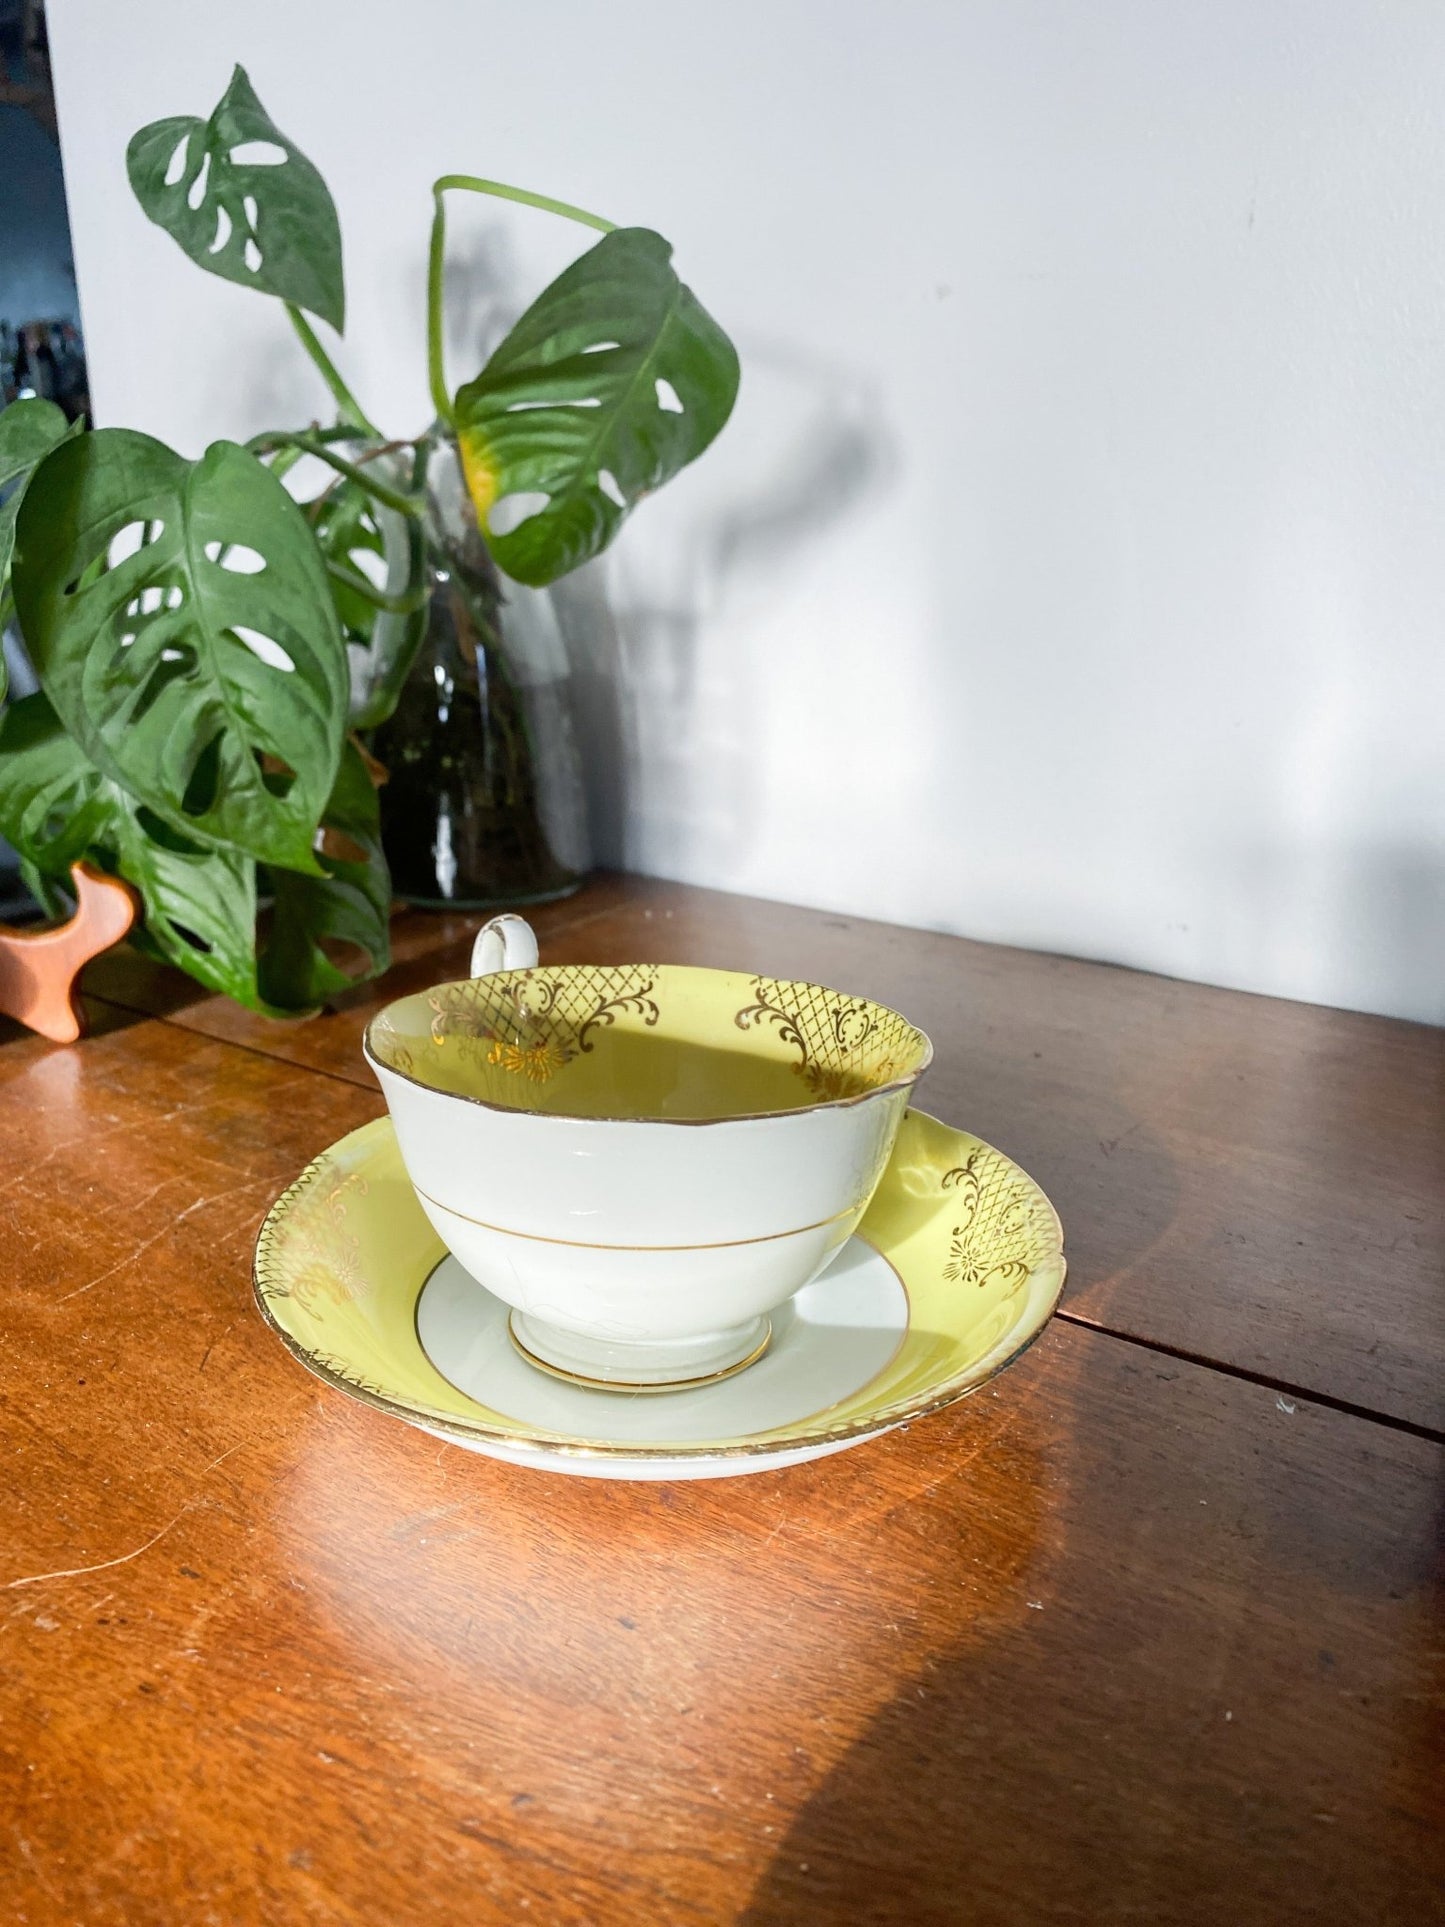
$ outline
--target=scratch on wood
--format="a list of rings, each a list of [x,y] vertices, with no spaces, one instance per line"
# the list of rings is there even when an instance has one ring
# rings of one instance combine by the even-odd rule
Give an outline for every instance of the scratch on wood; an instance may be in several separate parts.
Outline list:
[[[88,1219],[93,1222],[99,1219],[111,1217],[123,1212],[127,1215],[136,1214],[164,1190],[180,1181],[177,1174],[171,1174],[138,1199],[123,1197],[104,1209],[87,1213]]]
[[[393,1526],[390,1536],[395,1540],[401,1540],[414,1536],[424,1525],[444,1519],[462,1509],[470,1502],[465,1499],[447,1505],[410,1515]]]
[[[68,1302],[76,1296],[82,1295],[108,1279],[134,1262],[199,1206],[194,1205],[183,1212],[124,1257],[118,1260],[95,1278],[65,1294],[56,1301],[57,1306]]]
[[[55,1301],[57,1307],[89,1291],[133,1263],[157,1242],[198,1211],[223,1199],[251,1189],[268,1180],[253,1179],[218,1193],[210,1194],[195,1201],[132,1251],[109,1267],[95,1278],[67,1293]]]
[[[200,1475],[202,1479],[248,1442],[244,1439],[237,1442],[210,1462]]]
[[[52,1580],[84,1575],[128,1563],[146,1552],[173,1528],[196,1503],[195,1499],[187,1501],[178,1513],[141,1546],[130,1552],[112,1559],[73,1569],[65,1569],[17,1578],[5,1583],[0,1589],[8,1590]]]

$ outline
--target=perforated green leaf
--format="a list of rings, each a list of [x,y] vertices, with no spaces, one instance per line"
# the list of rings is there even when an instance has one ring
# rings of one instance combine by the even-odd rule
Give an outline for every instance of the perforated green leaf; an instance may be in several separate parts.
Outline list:
[[[64,879],[72,863],[85,856],[129,881],[143,897],[144,923],[137,940],[203,984],[258,1010],[267,1009],[257,989],[255,949],[255,865],[237,853],[211,848],[177,834],[97,769],[63,728],[45,694],[38,693],[13,706],[0,723],[0,831],[43,878]]]
[[[27,474],[71,431],[63,411],[54,403],[43,398],[29,397],[12,402],[0,411],[0,489]]]
[[[0,504],[0,600],[6,591],[11,566],[15,523],[28,479],[50,451],[74,432],[61,409],[50,401],[38,397],[14,401],[0,412],[0,494],[8,490]]]
[[[41,683],[65,726],[99,768],[188,838],[233,849],[270,864],[320,874],[312,850],[315,830],[335,779],[345,723],[347,676],[344,650],[322,559],[303,516],[279,480],[237,445],[219,442],[193,465],[150,437],[119,429],[98,431],[55,451],[32,481],[18,521],[14,584],[21,625]],[[124,540],[141,545],[120,557]]]
[[[186,115],[148,124],[131,139],[126,157],[131,186],[149,218],[167,231],[198,266],[230,280],[297,304],[342,330],[345,304],[339,224],[331,197],[318,170],[275,125],[257,97],[243,68],[236,66],[226,93],[208,120]]]
[[[273,1005],[295,1009],[316,1007],[357,980],[336,965],[323,946],[328,942],[362,951],[367,959],[367,975],[376,975],[389,965],[390,876],[381,848],[378,797],[361,755],[348,741],[324,819],[328,832],[321,859],[326,876],[314,878],[283,871],[270,872],[275,903],[270,930],[260,958],[259,974],[262,991]]]
[[[332,572],[331,587],[346,644],[350,678],[349,726],[364,731],[377,727],[391,715],[426,627],[426,552],[420,524],[380,504],[353,482],[342,480],[331,486],[311,518],[317,541],[327,562],[361,580],[353,586]],[[369,584],[392,602],[412,602],[413,606],[384,608],[366,591]]]
[[[63,878],[108,818],[108,807],[103,791],[105,780],[62,728],[46,696],[37,692],[14,705],[0,721],[0,831],[18,852],[45,874]]]
[[[496,561],[514,578],[536,586],[551,582],[604,549],[631,508],[703,451],[726,423],[738,388],[738,362],[732,343],[673,272],[669,243],[648,229],[612,231],[557,278],[518,322],[478,377],[457,391],[454,415],[469,488]],[[534,511],[510,527],[507,500]]]

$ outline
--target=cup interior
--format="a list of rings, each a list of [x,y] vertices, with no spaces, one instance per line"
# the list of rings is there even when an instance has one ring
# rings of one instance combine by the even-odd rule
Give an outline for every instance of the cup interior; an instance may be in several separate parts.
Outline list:
[[[504,972],[439,986],[389,1004],[369,1025],[365,1046],[375,1064],[431,1089],[506,1110],[569,1117],[696,1122],[755,1117],[850,1102],[914,1082],[932,1057],[928,1038],[899,1014],[884,1006],[817,985],[688,966],[563,966]]]

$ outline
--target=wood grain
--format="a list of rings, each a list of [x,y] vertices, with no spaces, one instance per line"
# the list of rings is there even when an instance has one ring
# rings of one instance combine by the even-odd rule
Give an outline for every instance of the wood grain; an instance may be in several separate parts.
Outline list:
[[[8,1070],[26,1047],[0,1050],[8,1097],[43,1097],[44,1151],[23,1184],[0,1378],[6,1481],[0,1496],[0,1919],[123,1927],[184,1923],[793,1922],[1400,1922],[1427,1917],[1442,1858],[1436,1572],[1441,1449],[1394,1432],[1060,1324],[997,1385],[949,1414],[816,1465],[705,1486],[609,1486],[544,1477],[471,1457],[344,1400],[304,1375],[251,1312],[247,1279],[255,1217],[273,1175],[368,1109],[365,1093],[156,1024]],[[90,1172],[98,1249],[46,1238]],[[129,1158],[169,1197],[127,1203]]]
[[[918,1095],[921,1106],[1000,1145],[1044,1184],[1064,1217],[1070,1257],[1069,1314],[1139,1338],[1414,1424],[1445,1432],[1445,1032],[669,884],[611,876],[536,919],[544,961],[691,961],[810,978],[873,996],[900,1008],[932,1034],[938,1056]],[[336,1014],[291,1027],[252,1017],[221,999],[204,999],[174,1014],[192,1027],[370,1085],[359,1042],[369,1014],[388,998],[464,972],[474,919],[428,919],[413,912],[399,932],[400,967]],[[113,995],[111,956],[93,968],[92,985]],[[147,993],[157,1008],[164,979]]]
[[[361,1006],[300,1029],[263,1026],[200,1002],[151,1020],[99,1000],[89,1040],[66,1050],[0,1026],[0,1921],[31,1927],[371,1927],[375,1922],[748,1923],[748,1927],[1151,1922],[1165,1927],[1415,1923],[1439,1917],[1445,1885],[1440,1556],[1445,1450],[1435,1441],[1066,1321],[974,1400],[841,1457],[731,1482],[649,1487],[564,1480],[476,1459],[342,1398],[304,1374],[251,1307],[250,1251],[264,1206],[312,1153],[381,1108],[350,1060]],[[1401,1244],[1367,1274],[1358,1254],[1396,1204],[1437,1208],[1431,1033],[687,891],[612,882],[548,929],[553,957],[691,956],[819,977],[898,1001],[941,1045],[928,1099],[1031,1162],[1063,1206],[1083,1313],[1133,1306],[1138,1324],[1203,1333],[1242,1356],[1280,1355],[1340,1382],[1357,1300],[1393,1341],[1365,1387],[1396,1405],[1425,1395],[1398,1363],[1437,1344],[1422,1254]],[[447,975],[471,922],[406,931],[400,974]],[[1333,1193],[1354,1131],[1356,1203]],[[1300,1284],[1296,1237],[1324,1267]],[[130,987],[165,1002],[165,978]]]

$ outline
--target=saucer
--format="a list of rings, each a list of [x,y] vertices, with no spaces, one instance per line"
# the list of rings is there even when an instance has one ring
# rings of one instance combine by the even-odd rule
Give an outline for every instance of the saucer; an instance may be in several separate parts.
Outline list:
[[[858,1230],[824,1274],[773,1313],[771,1341],[756,1362],[734,1375],[665,1394],[599,1390],[530,1364],[508,1329],[509,1307],[478,1284],[446,1250],[416,1201],[387,1116],[354,1131],[316,1159],[272,1206],[258,1237],[253,1283],[262,1313],[301,1362],[337,1389],[454,1444],[511,1462],[583,1476],[658,1479],[728,1476],[778,1467],[837,1452],[953,1402],[1003,1370],[1038,1336],[1056,1305],[1065,1274],[1060,1222],[1042,1190],[1000,1151],[913,1110],[903,1120],[894,1155]]]

